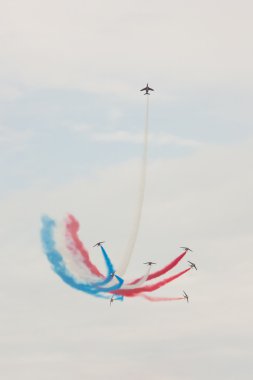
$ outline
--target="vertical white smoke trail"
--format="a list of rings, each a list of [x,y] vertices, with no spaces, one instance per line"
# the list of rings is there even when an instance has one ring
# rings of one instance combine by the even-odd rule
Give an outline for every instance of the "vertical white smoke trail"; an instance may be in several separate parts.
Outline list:
[[[147,159],[148,141],[149,119],[149,94],[146,97],[146,110],[145,119],[144,136],[143,153],[141,165],[140,182],[139,192],[138,194],[136,210],[135,217],[133,222],[133,226],[127,246],[126,250],[121,263],[118,268],[117,273],[119,276],[123,276],[125,274],[133,252],[137,238],[139,230],[141,217],[142,213],[145,189],[146,179]]]

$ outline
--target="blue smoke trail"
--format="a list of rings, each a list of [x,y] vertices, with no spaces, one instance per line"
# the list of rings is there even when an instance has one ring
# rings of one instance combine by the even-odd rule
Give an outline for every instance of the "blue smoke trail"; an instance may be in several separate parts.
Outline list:
[[[108,270],[108,274],[111,274],[115,272],[115,270],[112,263],[107,254],[103,246],[100,246],[101,250],[105,260],[105,262],[107,266]]]
[[[80,283],[76,282],[72,276],[67,269],[60,253],[56,250],[54,241],[53,236],[53,229],[55,226],[55,221],[45,215],[42,219],[42,223],[41,236],[45,253],[48,259],[51,264],[52,268],[57,275],[60,276],[62,280],[70,286],[76,289],[98,297],[108,299],[112,297],[106,296],[100,292],[107,292],[111,290],[119,289],[122,285],[121,281],[111,289],[112,288],[105,289],[96,287],[96,283],[92,284],[88,284]],[[108,272],[110,272],[108,282],[111,281],[111,271],[109,271],[112,266],[111,264],[108,268]],[[110,261],[107,255],[106,255],[109,261]]]
[[[113,291],[118,289],[121,288],[122,284],[123,286],[124,280],[115,274],[114,276],[117,278],[118,282],[119,283],[115,285],[107,288],[101,288],[99,287],[97,288],[107,292]],[[112,280],[112,277],[111,278]]]
[[[102,252],[107,268],[107,277],[104,281],[98,282],[96,282],[96,286],[99,288],[101,287],[99,286],[105,285],[112,280],[115,270],[113,265],[106,251],[103,246],[100,246]],[[120,277],[115,274],[115,278],[118,280],[118,284],[108,288],[105,288],[104,291],[106,290],[107,292],[119,289],[123,284],[124,282],[124,280]]]
[[[108,255],[105,250],[102,246],[100,246],[105,262],[107,269],[107,276],[104,280],[100,281],[99,281],[95,283],[96,287],[100,287],[107,284],[108,283],[112,280],[112,274],[115,271],[112,263]],[[120,286],[122,286],[123,282],[119,281],[119,284],[117,284],[117,289],[119,288],[118,285],[121,284]],[[115,290],[114,288],[111,290]]]

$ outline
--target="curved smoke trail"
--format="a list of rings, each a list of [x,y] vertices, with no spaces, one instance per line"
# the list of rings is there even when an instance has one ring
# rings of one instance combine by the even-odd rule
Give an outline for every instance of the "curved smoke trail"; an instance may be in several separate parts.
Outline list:
[[[80,241],[75,239],[73,242],[68,234],[69,222],[59,224],[47,216],[43,216],[42,219],[41,235],[44,251],[55,273],[66,283],[77,290],[87,293],[96,297],[107,299],[122,300],[126,297],[142,297],[151,302],[181,300],[186,297],[153,297],[146,294],[154,291],[173,281],[192,269],[191,267],[151,285],[145,284],[147,280],[159,277],[178,264],[187,252],[185,251],[165,267],[150,275],[151,266],[148,267],[146,273],[141,277],[132,282],[124,284],[124,280],[114,272],[114,267],[104,247],[100,247],[105,263],[107,271],[107,275],[98,276],[91,272],[91,267],[92,263],[89,258],[89,254],[83,245],[80,252]]]
[[[133,228],[128,242],[126,250],[121,263],[118,268],[117,272],[121,277],[125,274],[133,252],[137,238],[139,230],[141,217],[142,213],[145,189],[146,179],[147,159],[148,141],[149,119],[149,96],[146,96],[146,113],[145,118],[144,139],[143,154],[141,166],[140,183],[139,192],[137,202],[136,212],[133,224]]]
[[[153,291],[158,289],[172,281],[173,281],[184,274],[191,270],[191,268],[188,268],[174,275],[159,282],[152,285],[140,287],[132,289],[119,289],[115,291],[112,292],[115,294],[120,295],[128,297],[135,297],[138,293],[149,292],[153,292]]]
[[[70,250],[75,251],[76,251],[82,256],[83,260],[87,267],[94,276],[101,277],[103,278],[103,276],[95,265],[91,262],[88,251],[84,247],[82,242],[79,238],[78,234],[79,228],[79,223],[75,218],[73,215],[69,214],[66,221],[66,233],[67,245]]]
[[[86,277],[83,282],[74,276],[71,270],[69,270],[68,265],[71,262],[68,260],[65,262],[66,259],[58,249],[56,243],[54,239],[54,232],[56,225],[54,220],[46,216],[42,217],[42,224],[41,235],[44,251],[50,263],[52,268],[57,275],[66,283],[73,288],[82,291],[100,298],[104,298],[109,299],[110,297],[102,293],[112,291],[119,289],[123,283],[123,279],[115,275],[119,283],[108,288],[101,287],[102,281],[88,282]],[[104,256],[106,263],[108,267],[108,274],[107,278],[103,282],[103,284],[110,283],[112,279],[110,272],[111,268],[113,268],[109,258],[105,252]]]

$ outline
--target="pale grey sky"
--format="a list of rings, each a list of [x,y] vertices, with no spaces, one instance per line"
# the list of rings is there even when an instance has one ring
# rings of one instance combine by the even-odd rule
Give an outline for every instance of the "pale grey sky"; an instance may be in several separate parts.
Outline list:
[[[2,379],[95,380],[103,378],[175,380],[252,379],[252,251],[253,135],[252,131],[253,55],[251,46],[253,4],[249,1],[127,1],[34,1],[23,0],[0,3],[0,186],[1,254],[0,279],[0,375]],[[119,262],[131,229],[137,192],[145,103],[139,90],[148,81],[156,90],[150,99],[150,139],[146,194],[139,239],[126,277],[130,278],[143,273],[143,260],[152,259],[161,267],[179,254],[181,245],[189,245],[195,251],[187,257],[198,265],[199,270],[188,274],[159,291],[156,295],[173,296],[181,294],[183,289],[189,292],[191,302],[152,303],[139,299],[130,299],[113,306],[67,287],[51,270],[42,250],[39,234],[41,214],[46,213],[59,220],[69,212],[73,213],[81,223],[80,237],[96,262],[100,263],[90,247],[102,237],[115,264]]]

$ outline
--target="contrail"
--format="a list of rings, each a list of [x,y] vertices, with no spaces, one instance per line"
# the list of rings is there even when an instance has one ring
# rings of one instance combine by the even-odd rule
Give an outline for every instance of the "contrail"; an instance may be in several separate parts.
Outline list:
[[[145,118],[144,139],[143,154],[141,166],[140,180],[140,184],[138,197],[137,202],[136,212],[133,224],[133,228],[128,242],[126,250],[121,263],[118,268],[117,273],[122,277],[125,273],[129,264],[136,242],[139,230],[141,217],[142,213],[145,189],[146,180],[147,158],[148,142],[149,120],[149,96],[146,96],[146,113]]]

